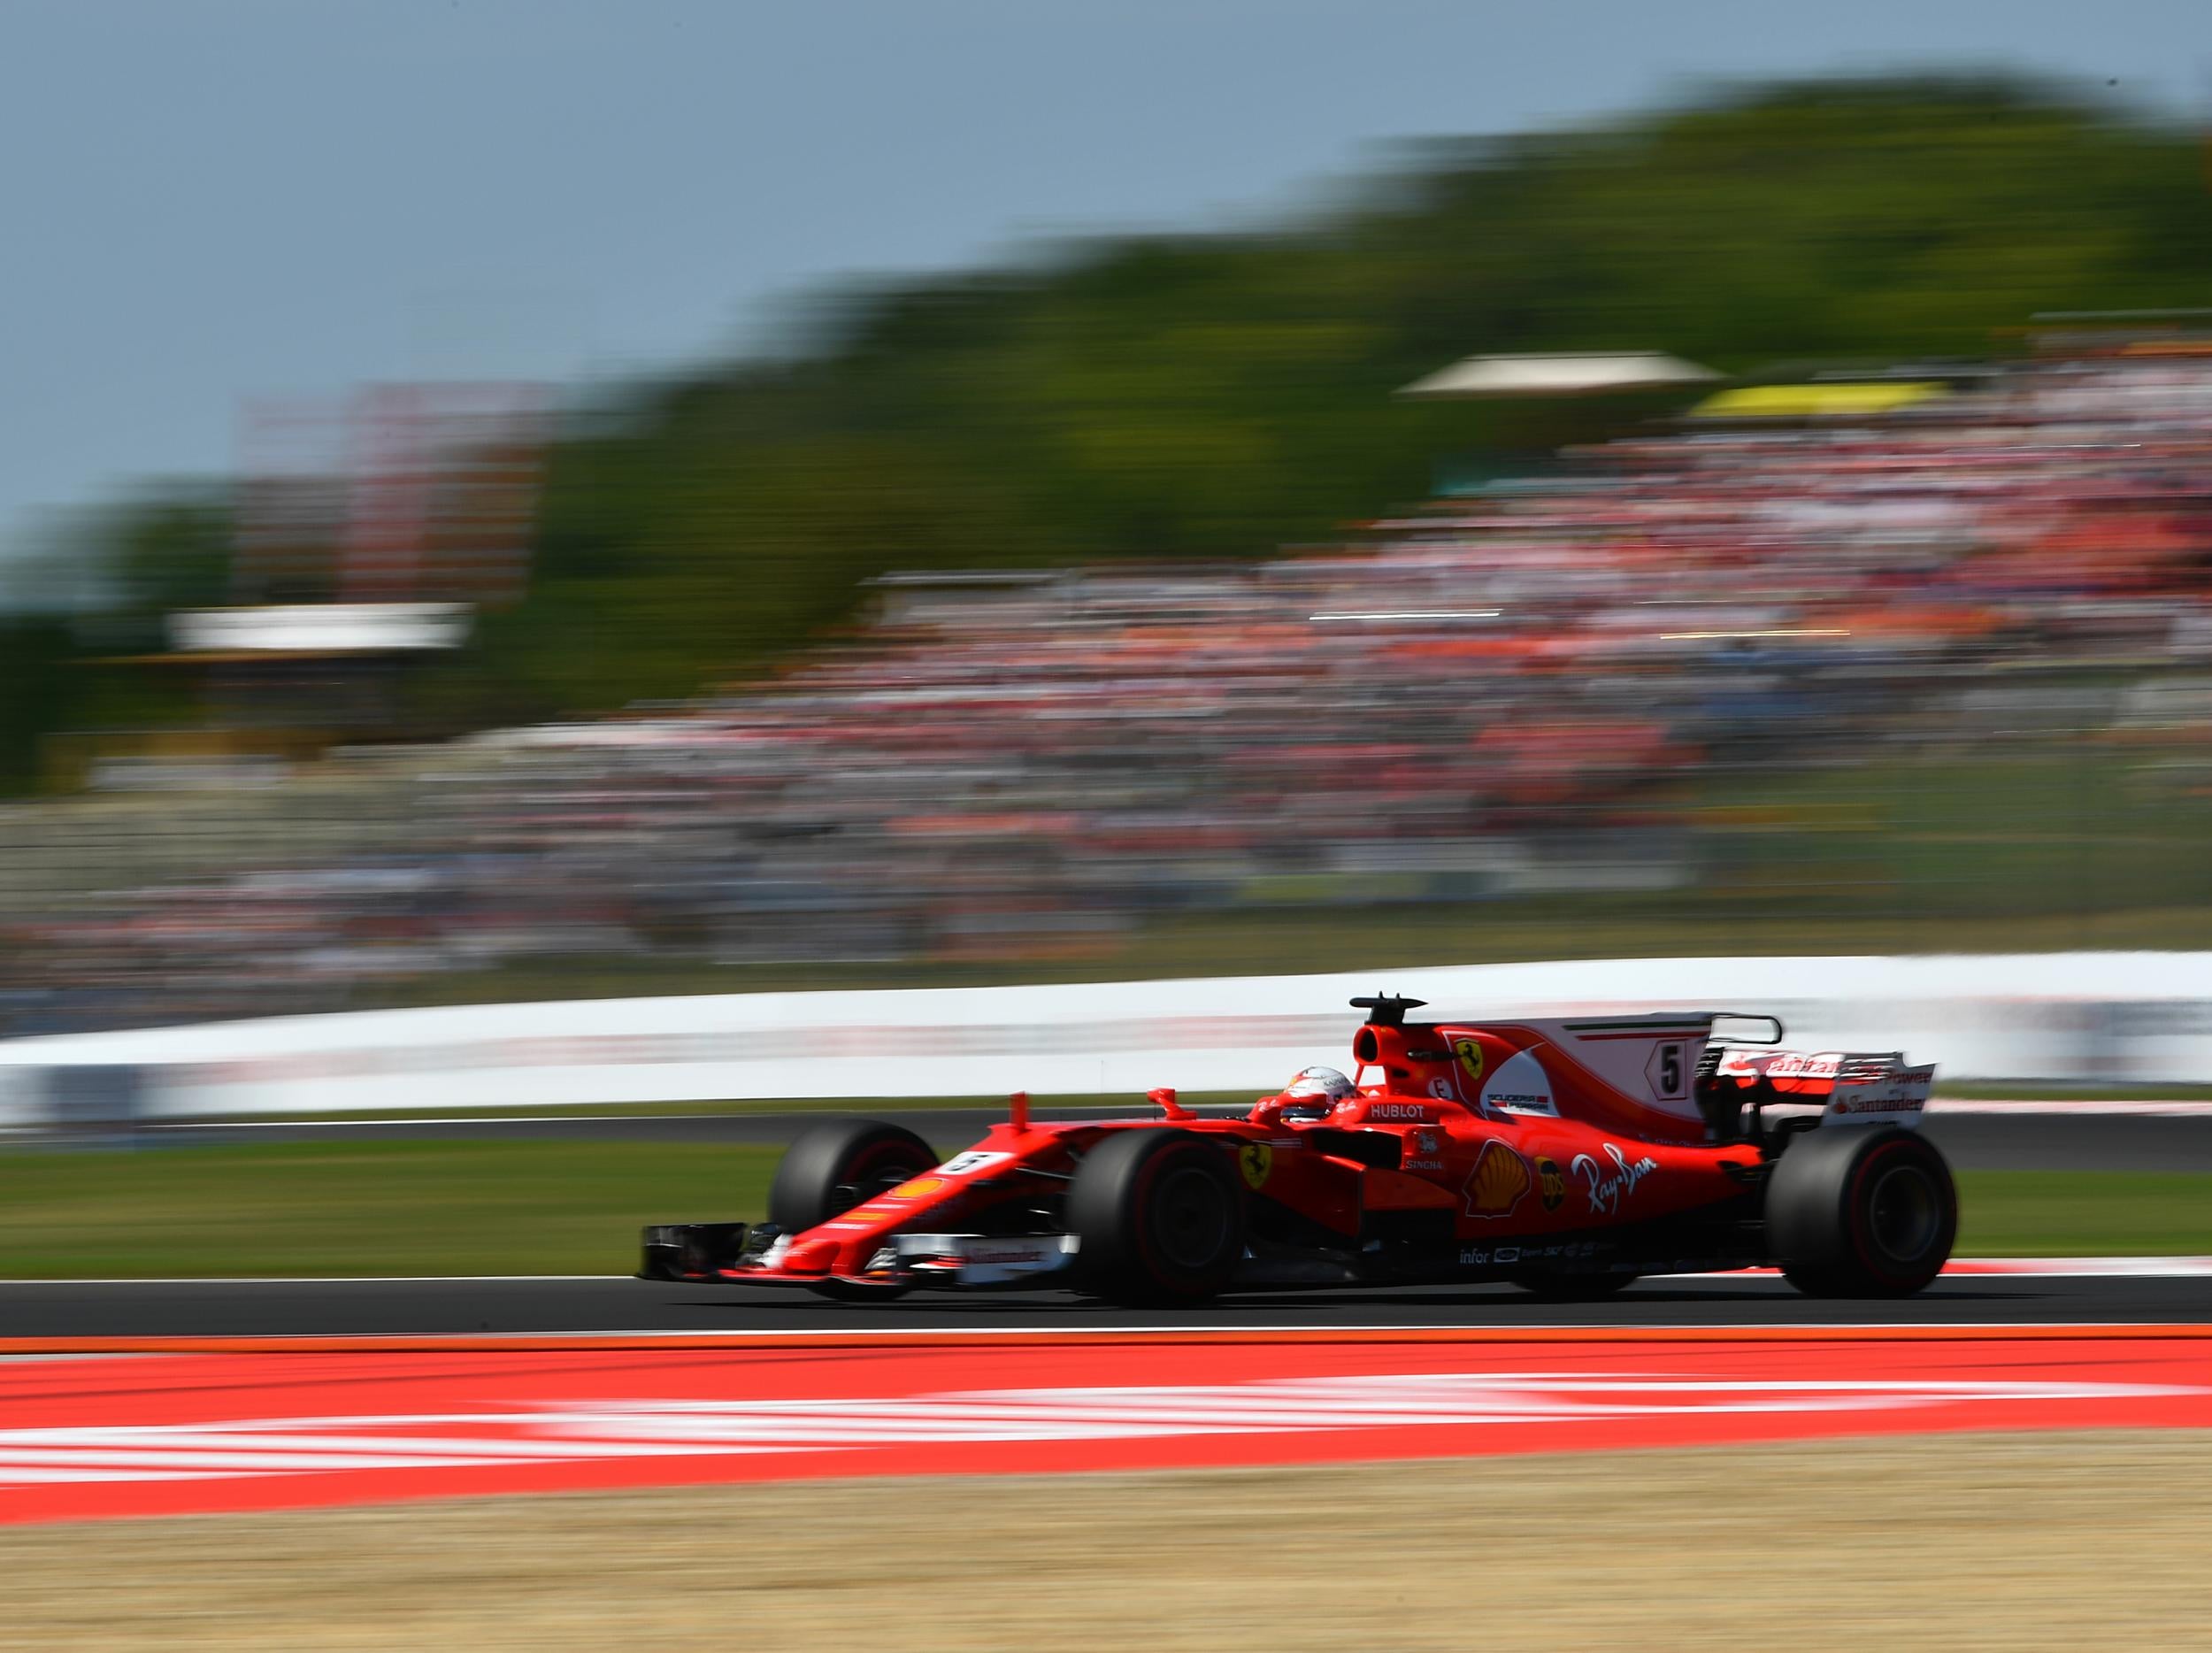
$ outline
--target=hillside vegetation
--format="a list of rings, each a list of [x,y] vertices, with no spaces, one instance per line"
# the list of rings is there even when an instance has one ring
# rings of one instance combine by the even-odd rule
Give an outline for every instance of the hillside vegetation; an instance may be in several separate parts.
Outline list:
[[[745,678],[850,614],[863,579],[888,570],[1249,557],[1342,534],[1343,525],[1426,495],[1438,456],[1479,449],[1514,454],[1589,432],[1624,408],[1407,404],[1393,388],[1471,351],[1661,347],[1735,373],[1804,363],[1991,353],[2037,311],[2202,304],[2212,261],[2205,154],[2199,140],[2047,88],[1998,82],[1855,82],[1778,88],[1586,133],[1432,142],[1299,222],[1240,235],[1107,239],[1036,252],[1025,264],[825,298],[780,355],[607,393],[552,452],[526,602],[489,618],[469,653],[421,685],[423,717],[445,728],[597,711]],[[20,622],[0,641],[0,784],[27,782],[42,733],[160,714],[101,672],[67,672],[66,658],[145,645],[163,608],[223,598],[220,496],[152,495],[107,513],[71,550],[96,565],[111,595],[91,623]]]

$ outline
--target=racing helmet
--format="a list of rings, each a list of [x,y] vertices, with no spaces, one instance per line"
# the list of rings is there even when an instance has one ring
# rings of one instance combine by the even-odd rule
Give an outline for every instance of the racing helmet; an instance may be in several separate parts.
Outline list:
[[[1324,1065],[1311,1065],[1301,1070],[1280,1093],[1286,1100],[1326,1108],[1356,1095],[1355,1086],[1340,1072]]]

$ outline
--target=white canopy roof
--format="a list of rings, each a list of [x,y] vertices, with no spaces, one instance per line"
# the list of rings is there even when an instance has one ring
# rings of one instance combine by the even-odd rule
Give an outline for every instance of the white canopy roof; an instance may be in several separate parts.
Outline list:
[[[412,602],[301,604],[179,611],[166,619],[173,649],[181,653],[235,652],[380,652],[452,649],[463,643],[470,627],[471,609],[460,603]]]
[[[1723,378],[1717,372],[1662,352],[1570,352],[1472,356],[1400,388],[1398,395],[1412,396],[1571,396],[1705,382]]]

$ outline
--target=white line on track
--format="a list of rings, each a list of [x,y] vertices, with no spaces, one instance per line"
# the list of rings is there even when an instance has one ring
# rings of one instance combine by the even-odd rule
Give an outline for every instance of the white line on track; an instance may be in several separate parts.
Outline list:
[[[1946,1279],[2139,1278],[2212,1278],[2212,1255],[1957,1258],[1945,1272]],[[24,1287],[270,1285],[313,1287],[364,1284],[454,1284],[629,1282],[636,1277],[625,1274],[506,1274],[482,1276],[225,1277],[106,1277],[0,1281],[0,1291]],[[1775,1271],[1745,1269],[1647,1277],[1655,1280],[1754,1280],[1777,1277]],[[700,1281],[691,1283],[709,1287],[725,1282]]]
[[[2122,1402],[2203,1397],[2204,1388],[2168,1384],[1932,1377],[1898,1379],[1619,1376],[1577,1372],[1477,1371],[1263,1380],[1208,1384],[1048,1387],[904,1393],[861,1397],[674,1400],[616,1398],[498,1411],[249,1418],[188,1425],[51,1426],[0,1429],[0,1485],[500,1467],[518,1464],[789,1453],[906,1446],[999,1449],[1026,1442],[1133,1441],[1167,1437],[1586,1424],[1593,1421],[1761,1414],[1850,1414],[1978,1406],[2001,1419],[2005,1403]]]

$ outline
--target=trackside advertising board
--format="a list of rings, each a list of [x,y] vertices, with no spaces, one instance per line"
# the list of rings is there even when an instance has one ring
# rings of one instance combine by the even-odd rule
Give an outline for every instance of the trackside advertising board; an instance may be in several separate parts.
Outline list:
[[[290,1018],[12,1041],[0,1045],[0,1122],[36,1118],[61,1069],[108,1068],[134,1074],[141,1114],[154,1117],[726,1100],[1130,1094],[1168,1084],[1187,1090],[1271,1090],[1309,1062],[1351,1067],[1348,1044],[1360,1020],[1348,998],[1385,989],[1428,1000],[1427,1016],[1546,1020],[1714,1010],[1769,1011],[1786,1022],[1791,1046],[1812,1051],[1908,1049],[1949,1078],[2109,1084],[2212,1081],[2212,952],[1971,956],[1656,959],[1491,965],[1308,975],[846,993],[778,993],[478,1005]],[[1679,1087],[1686,1045],[1670,1071],[1664,1052],[1638,1046],[1639,1085]]]

